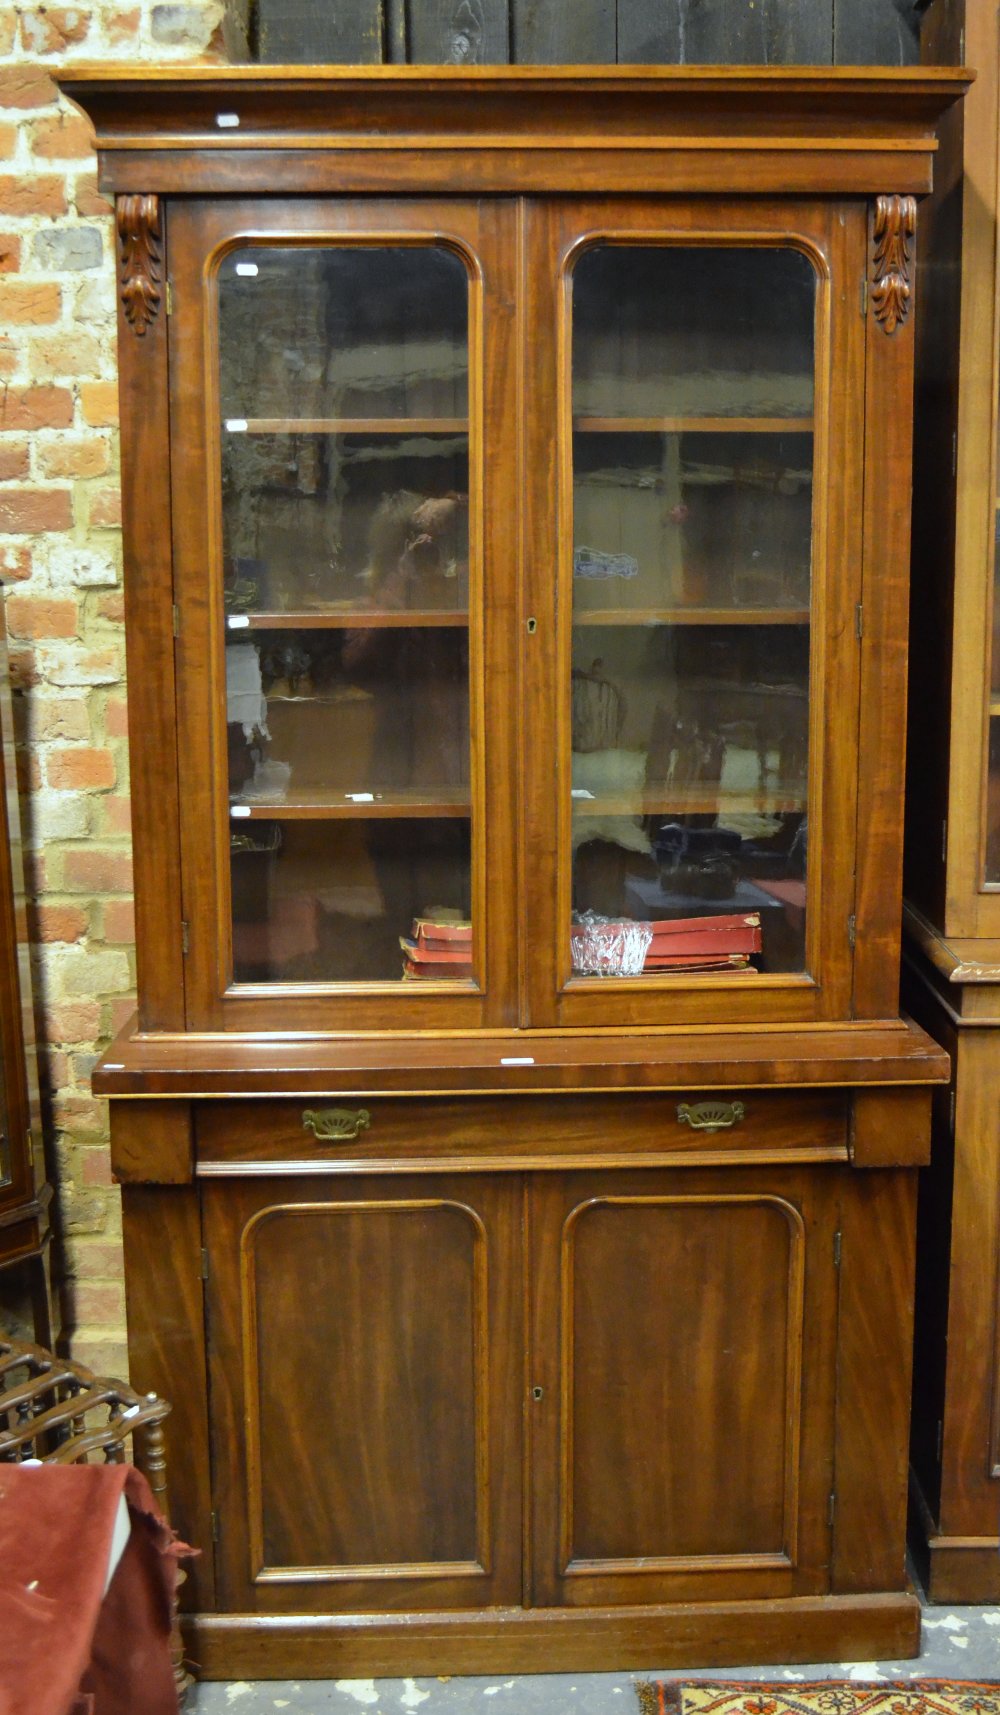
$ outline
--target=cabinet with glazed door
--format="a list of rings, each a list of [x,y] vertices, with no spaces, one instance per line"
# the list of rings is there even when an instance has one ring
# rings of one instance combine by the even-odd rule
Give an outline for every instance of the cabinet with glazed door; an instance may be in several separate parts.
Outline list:
[[[917,1648],[918,1614],[903,1555],[916,1172],[946,1056],[897,1009],[916,208],[931,187],[936,124],[965,91],[962,72],[649,68],[204,68],[74,70],[64,84],[95,119],[103,183],[117,198],[132,783],[135,802],[139,1012],[96,1069],[123,1184],[132,1370],[174,1402],[178,1528],[207,1551],[186,1586],[192,1653],[211,1676],[380,1674],[901,1656]]]

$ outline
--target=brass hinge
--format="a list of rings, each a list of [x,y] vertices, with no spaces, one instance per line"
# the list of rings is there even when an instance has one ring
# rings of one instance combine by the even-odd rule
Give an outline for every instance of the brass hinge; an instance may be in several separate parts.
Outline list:
[[[34,1141],[32,1129],[28,1128],[26,1134],[26,1141],[29,1166],[33,1169],[35,1164],[34,1145]]]
[[[834,1525],[836,1508],[836,1495],[835,1491],[831,1491],[828,1498],[828,1524],[831,1531]]]
[[[855,610],[855,621],[856,635],[859,641],[863,638],[863,603],[857,603]]]
[[[869,294],[869,287],[867,273],[866,271],[861,278],[861,287],[860,310],[862,318],[866,319],[868,314]]]
[[[955,1135],[956,1119],[956,1091],[954,1087],[950,1090],[949,1103],[949,1114],[950,1134],[953,1139]]]
[[[201,1248],[201,1266],[200,1271],[202,1280],[207,1281],[209,1277],[209,1255],[206,1248]]]
[[[213,1543],[218,1543],[220,1535],[219,1517],[217,1510],[212,1510],[210,1515],[211,1521],[211,1535]]]
[[[849,947],[853,950],[856,944],[856,915],[853,913],[849,915],[847,922],[847,932]]]
[[[942,831],[941,858],[943,863],[947,861],[948,822],[946,817],[942,822]]]
[[[181,943],[182,955],[186,957],[189,952],[189,925],[187,920],[182,920],[181,925]]]
[[[180,629],[180,617],[178,604],[176,602],[172,604],[172,627],[173,635],[175,639],[179,637]]]
[[[173,294],[171,281],[168,279],[165,286],[165,312],[168,317],[172,316],[173,312]]]
[[[838,1269],[841,1265],[842,1235],[839,1230],[834,1234],[833,1249],[834,1265]]]

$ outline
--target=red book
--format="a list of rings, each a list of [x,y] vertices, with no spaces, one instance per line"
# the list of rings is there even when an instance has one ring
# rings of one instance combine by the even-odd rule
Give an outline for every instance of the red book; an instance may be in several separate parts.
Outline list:
[[[471,979],[473,975],[471,963],[455,964],[423,963],[417,964],[408,958],[404,961],[403,974],[404,980],[458,980]]]
[[[682,933],[690,931],[704,931],[719,932],[727,930],[760,929],[760,916],[758,911],[735,914],[706,914],[694,917],[650,921],[647,926],[653,931],[654,936]]]
[[[644,971],[658,970],[739,969],[750,969],[748,962],[748,955],[736,953],[718,955],[713,953],[697,954],[648,954],[643,967]]]
[[[434,948],[421,941],[400,937],[400,947],[410,961],[416,964],[471,965],[471,955],[470,948],[452,944],[442,948]]]
[[[758,919],[757,925],[744,924],[718,929],[705,925],[697,929],[688,929],[677,933],[655,930],[647,954],[647,966],[651,955],[695,953],[753,953],[762,951],[762,936]]]
[[[452,947],[470,949],[472,940],[472,923],[450,923],[418,918],[412,922],[411,937],[424,947],[446,949]]]

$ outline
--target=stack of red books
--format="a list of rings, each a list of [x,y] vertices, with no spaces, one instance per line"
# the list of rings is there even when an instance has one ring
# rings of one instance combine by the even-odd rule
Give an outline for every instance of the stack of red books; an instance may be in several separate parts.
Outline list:
[[[762,950],[761,922],[759,912],[744,914],[709,916],[651,922],[653,937],[645,956],[643,971],[754,970],[749,962],[750,956]]]
[[[472,927],[470,922],[455,922],[418,918],[413,921],[410,937],[400,937],[400,946],[404,954],[403,980],[448,980],[472,978]]]
[[[754,971],[749,958],[762,950],[761,920],[758,912],[733,915],[707,915],[689,918],[660,920],[643,925],[629,922],[603,924],[591,931],[583,924],[574,930],[571,940],[574,968],[585,971],[597,969],[591,961],[592,948],[588,948],[587,937],[592,934],[607,940],[618,930],[624,931],[641,927],[652,929],[652,938],[645,954],[641,972]]]

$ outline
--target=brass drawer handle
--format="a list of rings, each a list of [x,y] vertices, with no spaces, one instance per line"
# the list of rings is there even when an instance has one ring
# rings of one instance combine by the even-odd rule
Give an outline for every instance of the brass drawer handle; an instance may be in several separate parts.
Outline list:
[[[745,1115],[745,1105],[739,1101],[729,1102],[708,1100],[692,1104],[680,1103],[677,1108],[678,1122],[689,1124],[692,1129],[713,1132],[729,1128],[742,1121]]]
[[[317,1139],[323,1141],[341,1141],[354,1139],[370,1127],[371,1119],[369,1111],[364,1109],[355,1110],[334,1108],[321,1110],[307,1110],[303,1112],[303,1129],[312,1132]]]

